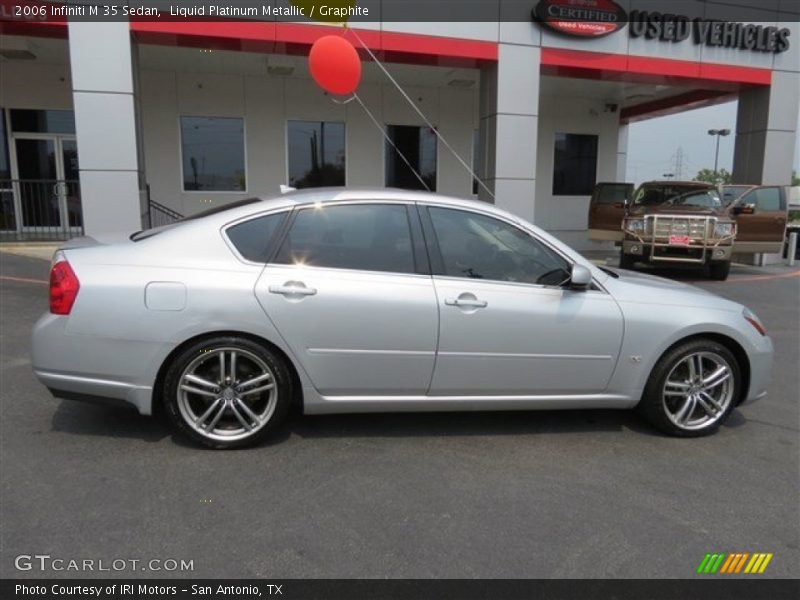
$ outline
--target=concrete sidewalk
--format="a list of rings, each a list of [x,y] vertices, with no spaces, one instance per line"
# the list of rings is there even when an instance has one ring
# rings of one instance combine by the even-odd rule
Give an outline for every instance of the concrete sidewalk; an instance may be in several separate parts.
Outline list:
[[[54,253],[63,242],[4,242],[0,244],[0,252],[22,256],[46,260],[51,260]]]

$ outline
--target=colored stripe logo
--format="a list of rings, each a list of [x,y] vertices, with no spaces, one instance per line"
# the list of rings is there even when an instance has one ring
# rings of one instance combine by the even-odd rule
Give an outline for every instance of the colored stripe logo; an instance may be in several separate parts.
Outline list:
[[[775,554],[772,553],[706,553],[696,571],[699,574],[760,574],[764,572]]]

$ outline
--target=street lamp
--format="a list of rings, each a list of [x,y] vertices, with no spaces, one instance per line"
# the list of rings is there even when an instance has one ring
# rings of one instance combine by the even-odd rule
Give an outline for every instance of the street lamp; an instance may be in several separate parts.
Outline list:
[[[718,164],[720,141],[720,137],[725,137],[731,134],[731,129],[709,129],[708,134],[712,136],[716,136],[716,152],[715,157],[714,176],[716,182],[718,179]]]
[[[672,173],[664,173],[663,176],[666,179],[674,178],[676,174]]]

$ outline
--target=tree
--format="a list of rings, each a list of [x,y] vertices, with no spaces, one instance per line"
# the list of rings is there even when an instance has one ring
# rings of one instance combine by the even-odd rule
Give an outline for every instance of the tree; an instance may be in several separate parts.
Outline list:
[[[792,176],[792,186],[800,186],[800,177],[798,177],[797,171],[793,171]]]
[[[732,174],[723,168],[716,173],[711,169],[703,169],[698,172],[694,179],[696,181],[700,181],[715,184],[721,183],[724,184],[728,184],[732,182]]]

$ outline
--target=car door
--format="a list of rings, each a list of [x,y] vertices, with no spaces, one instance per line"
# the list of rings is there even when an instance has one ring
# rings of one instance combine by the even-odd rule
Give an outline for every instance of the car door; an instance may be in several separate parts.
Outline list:
[[[737,223],[737,231],[734,247],[734,253],[775,253],[782,252],[787,220],[786,196],[784,187],[779,186],[757,186],[744,194],[733,204],[732,211]]]
[[[569,277],[571,264],[553,248],[511,222],[481,213],[446,207],[431,206],[423,212],[427,240],[431,243],[431,257],[440,312],[439,348],[429,395],[514,396],[581,394],[601,392],[606,388],[617,361],[623,333],[623,318],[617,303],[600,288],[579,292],[561,286]]]
[[[590,239],[598,241],[619,241],[623,240],[622,223],[625,216],[625,202],[631,200],[633,193],[634,185],[630,183],[599,183],[595,187],[590,203],[588,220],[589,224],[589,233]]]
[[[430,382],[434,363],[438,328],[438,310],[415,207],[402,203],[371,203],[355,202],[303,206],[296,210],[275,256],[265,268],[256,286],[256,295],[265,312],[322,395],[365,395],[424,394]]]

